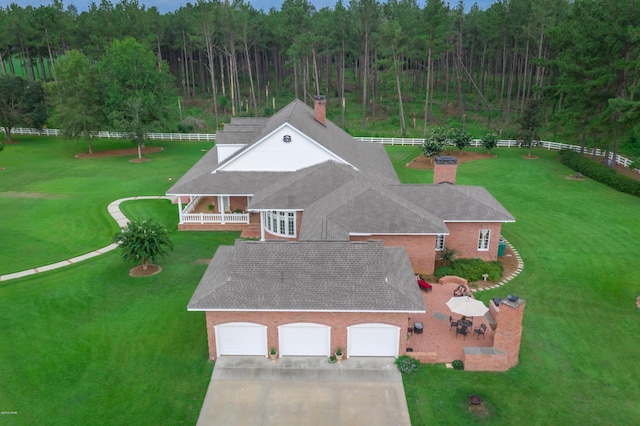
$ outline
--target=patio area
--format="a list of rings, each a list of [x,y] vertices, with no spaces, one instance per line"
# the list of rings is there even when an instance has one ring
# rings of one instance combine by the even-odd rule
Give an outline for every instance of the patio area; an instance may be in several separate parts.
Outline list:
[[[413,352],[408,354],[424,363],[449,363],[457,359],[464,359],[463,347],[467,346],[480,347],[492,347],[494,340],[494,335],[489,319],[489,313],[481,317],[472,317],[473,325],[466,339],[461,335],[456,336],[455,327],[450,329],[449,318],[450,314],[456,320],[460,319],[461,315],[451,313],[446,303],[452,296],[459,284],[453,283],[442,284],[432,283],[433,289],[428,292],[421,290],[426,309],[426,314],[411,315],[410,319],[412,326],[416,321],[423,322],[423,334],[413,333],[407,343],[407,348],[412,348]],[[472,332],[479,326],[484,323],[487,327],[484,338]]]

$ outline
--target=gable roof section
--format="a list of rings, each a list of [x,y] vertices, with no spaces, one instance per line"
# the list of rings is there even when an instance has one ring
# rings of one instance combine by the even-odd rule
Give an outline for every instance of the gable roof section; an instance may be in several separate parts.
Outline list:
[[[278,128],[287,123],[332,153],[360,170],[374,172],[391,183],[400,183],[383,146],[355,140],[353,137],[327,119],[326,127],[315,120],[313,109],[300,100],[296,99],[268,119],[260,132],[245,140],[246,146],[219,164],[218,167],[225,165],[242,155]],[[237,133],[229,143],[239,143],[240,139]],[[240,125],[242,118],[233,123]],[[226,141],[226,136],[222,139]]]
[[[444,183],[435,185],[394,185],[389,187],[393,192],[409,200],[413,203],[429,211],[446,222],[464,221],[469,222],[514,222],[515,218],[483,187],[453,185]]]
[[[174,183],[166,193],[169,195],[188,194],[193,193],[182,189],[182,188],[191,184],[202,176],[210,173],[211,169],[211,164],[217,164],[218,160],[217,151],[215,147],[213,147],[184,174],[178,181]]]
[[[292,173],[255,195],[249,208],[256,209],[302,209],[307,207],[348,182],[357,179],[361,173],[347,165],[330,161],[326,162]],[[370,175],[370,181],[376,181],[375,175]]]
[[[384,187],[370,187],[351,200],[338,207],[327,216],[327,221],[339,223],[344,229],[348,229],[350,233],[387,234],[437,234],[448,233],[448,229],[442,220],[428,211],[394,194]]]
[[[230,123],[226,124],[223,129],[216,132],[216,145],[233,144],[247,144],[247,141],[257,137],[260,133],[261,129],[265,126],[269,119],[269,118],[248,117],[238,118],[233,117]]]
[[[333,311],[422,312],[426,310],[407,255],[404,248],[384,248],[382,241],[358,242],[289,242],[275,241],[259,242],[237,241],[233,247],[220,247],[210,264],[188,305],[189,310]]]

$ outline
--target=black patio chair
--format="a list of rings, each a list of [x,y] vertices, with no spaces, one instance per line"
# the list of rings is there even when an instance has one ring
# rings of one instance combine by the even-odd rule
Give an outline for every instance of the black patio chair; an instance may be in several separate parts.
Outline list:
[[[479,328],[474,329],[474,333],[478,334],[477,339],[479,339],[479,335],[483,335],[483,340],[487,328],[485,324],[481,324]]]
[[[458,321],[456,320],[454,321],[451,315],[449,318],[450,326],[450,331],[451,329],[451,328],[456,327],[456,329],[458,325]]]
[[[458,326],[456,329],[456,340],[458,334],[462,334],[463,335],[465,340],[466,340],[466,336],[468,333],[467,327],[463,325],[464,326]]]

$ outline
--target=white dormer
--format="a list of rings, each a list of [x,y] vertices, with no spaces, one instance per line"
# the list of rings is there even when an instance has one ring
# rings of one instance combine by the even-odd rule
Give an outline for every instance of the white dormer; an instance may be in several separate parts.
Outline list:
[[[284,124],[223,165],[215,170],[234,171],[294,171],[325,162],[330,160],[343,164],[350,164],[322,146],[288,123]]]

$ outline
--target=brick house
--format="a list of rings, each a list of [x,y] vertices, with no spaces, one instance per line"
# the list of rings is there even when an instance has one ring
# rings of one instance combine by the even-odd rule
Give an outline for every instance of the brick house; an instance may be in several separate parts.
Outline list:
[[[297,99],[270,118],[235,118],[217,136],[216,145],[166,192],[178,203],[179,230],[254,230],[261,242],[238,242],[232,247],[220,247],[187,308],[206,312],[210,358],[225,354],[267,354],[267,347],[278,347],[280,355],[326,355],[339,346],[350,356],[396,356],[404,351],[408,314],[425,311],[413,273],[432,274],[438,252],[446,245],[458,250],[459,256],[496,260],[502,223],[515,221],[512,215],[482,187],[455,185],[456,160],[445,157],[436,160],[433,185],[401,185],[383,146],[357,141],[326,118],[326,100],[317,96],[313,110]],[[336,275],[333,266],[343,261],[342,255],[352,261]]]

